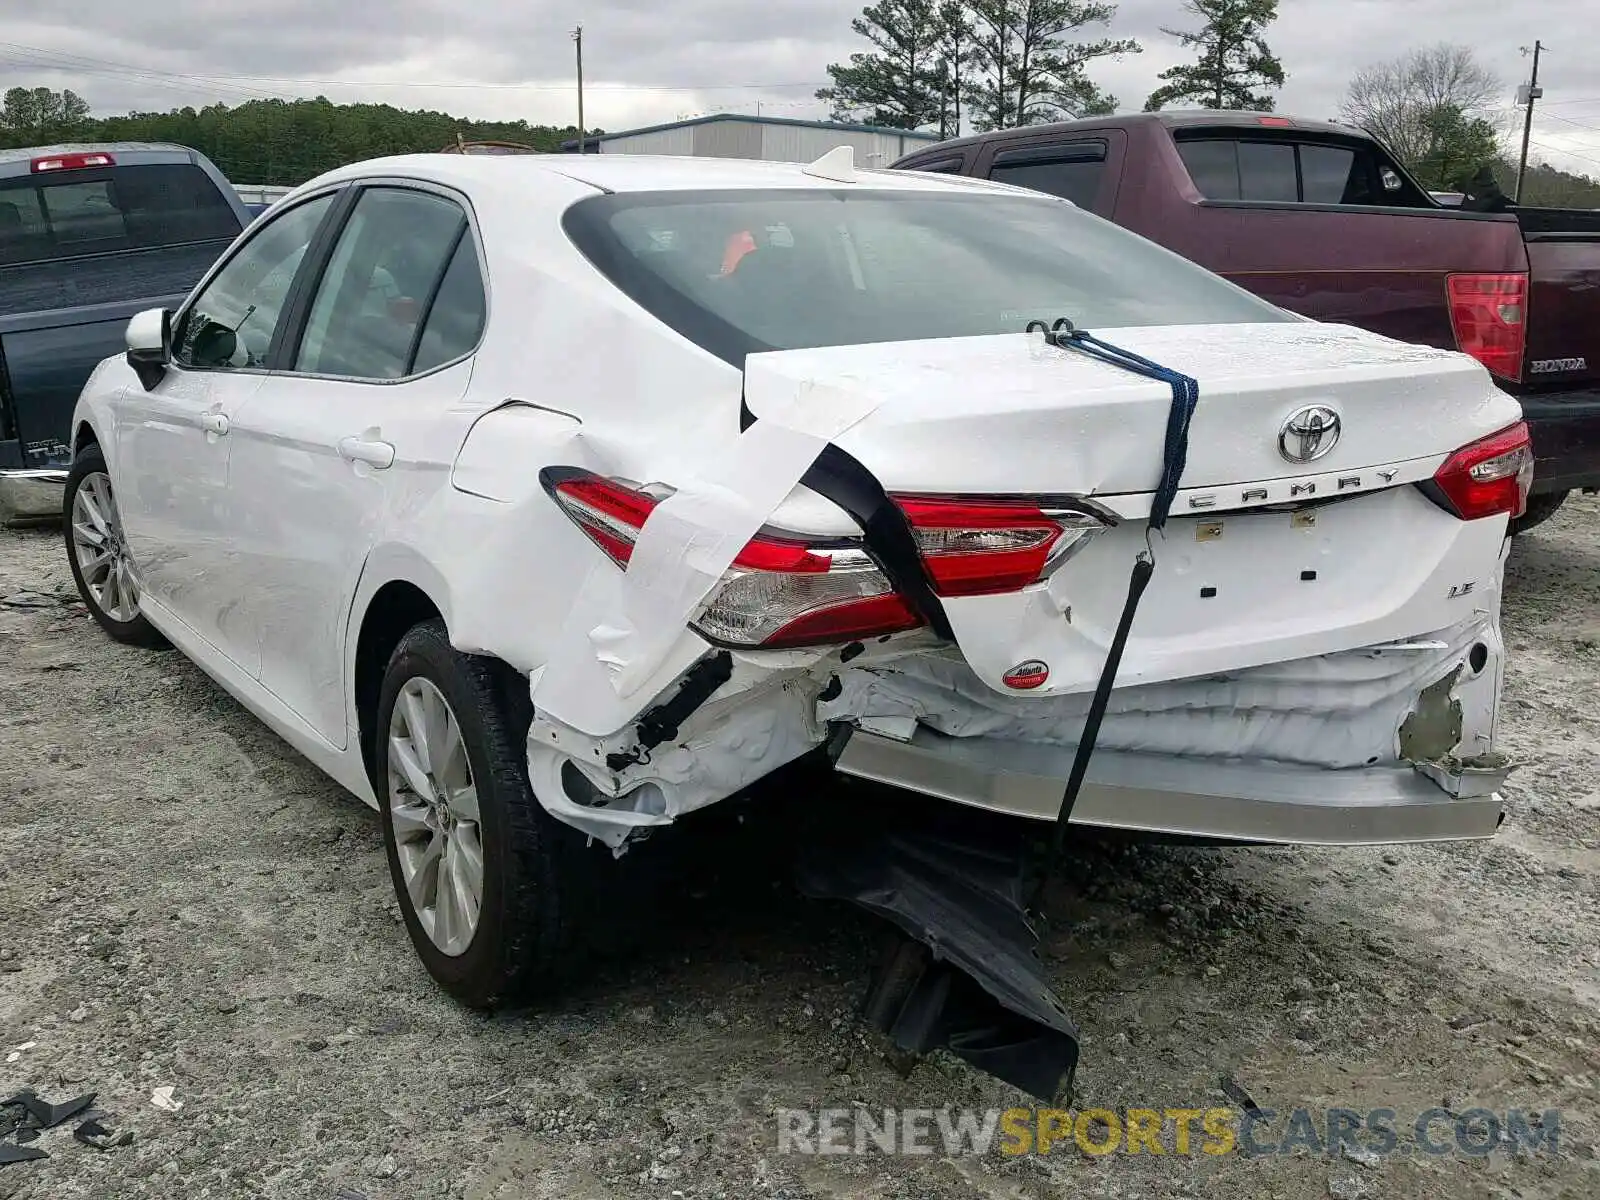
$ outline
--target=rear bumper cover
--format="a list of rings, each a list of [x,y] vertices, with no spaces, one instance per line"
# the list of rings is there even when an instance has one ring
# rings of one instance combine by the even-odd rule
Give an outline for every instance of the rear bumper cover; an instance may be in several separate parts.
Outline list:
[[[0,520],[23,518],[30,519],[59,516],[62,510],[67,471],[63,469],[0,469]]]
[[[1600,388],[1580,391],[1517,396],[1530,429],[1536,460],[1533,490],[1538,493],[1600,487]]]
[[[1327,771],[1287,765],[1198,761],[1178,757],[1097,751],[1073,814],[1072,823],[1134,832],[1242,842],[1352,845],[1481,839],[1493,836],[1502,818],[1502,801],[1496,791],[1507,771],[1479,771],[1449,777],[1444,786],[1409,766]],[[1073,748],[985,738],[954,738],[919,727],[909,742],[854,730],[835,763],[844,774],[999,813],[1054,821],[1073,757]]]

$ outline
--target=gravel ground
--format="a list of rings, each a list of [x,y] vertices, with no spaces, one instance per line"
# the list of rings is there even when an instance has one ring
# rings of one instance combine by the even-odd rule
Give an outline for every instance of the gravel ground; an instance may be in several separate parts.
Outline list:
[[[809,904],[780,886],[690,889],[649,950],[550,1007],[489,1017],[462,1011],[433,987],[414,958],[390,894],[376,816],[325,780],[181,657],[114,646],[70,603],[0,608],[0,1098],[26,1085],[57,1101],[87,1090],[132,1143],[104,1151],[71,1140],[72,1121],[38,1138],[50,1159],[0,1168],[3,1200],[144,1197],[510,1198],[763,1197],[1043,1198],[1590,1197],[1600,1194],[1600,936],[1600,501],[1585,496],[1514,547],[1504,616],[1513,653],[1504,707],[1505,746],[1527,762],[1508,787],[1510,816],[1493,842],[1449,847],[1342,851],[1155,848],[1085,840],[1054,900],[1046,952],[1059,992],[1082,1024],[1081,1106],[1201,1109],[1230,1104],[1218,1084],[1227,1075],[1267,1109],[1395,1108],[1401,1130],[1428,1107],[1561,1110],[1560,1151],[1466,1157],[1086,1155],[1069,1142],[1048,1155],[809,1156],[777,1153],[777,1108],[1004,1108],[1028,1102],[1005,1086],[937,1055],[903,1078],[850,1019],[875,946],[872,922],[846,907]],[[55,532],[0,532],[0,595],[72,590]],[[183,1107],[169,1113],[150,1101],[163,1085]]]

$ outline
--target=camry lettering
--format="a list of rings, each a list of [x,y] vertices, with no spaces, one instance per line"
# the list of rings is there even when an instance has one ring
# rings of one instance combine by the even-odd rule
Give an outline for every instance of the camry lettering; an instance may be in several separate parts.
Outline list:
[[[1217,491],[1192,493],[1185,500],[1190,511],[1214,509],[1222,505],[1248,505],[1289,501],[1318,495],[1321,487],[1330,486],[1338,493],[1356,492],[1377,486],[1368,475],[1352,473],[1330,479],[1325,478],[1279,481],[1267,486],[1257,485],[1242,489],[1235,493]],[[1392,483],[1399,475],[1399,468],[1384,468],[1373,471],[1382,485]]]

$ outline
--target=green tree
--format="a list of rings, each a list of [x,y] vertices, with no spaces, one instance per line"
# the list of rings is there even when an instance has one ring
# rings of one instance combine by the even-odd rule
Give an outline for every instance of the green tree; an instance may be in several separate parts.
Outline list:
[[[968,88],[969,111],[977,128],[986,131],[1112,111],[1117,102],[1089,79],[1085,68],[1097,58],[1140,52],[1138,43],[1128,39],[1069,40],[1084,27],[1108,24],[1117,6],[1097,0],[972,0],[969,6],[973,27],[973,79]]]
[[[41,145],[73,137],[83,128],[90,112],[89,105],[71,89],[58,92],[43,87],[31,88],[14,87],[6,91],[0,106],[0,128],[8,142],[15,146]]]
[[[1276,101],[1262,89],[1282,86],[1286,78],[1281,64],[1264,40],[1264,30],[1277,16],[1278,0],[1185,0],[1184,9],[1202,23],[1197,33],[1163,28],[1163,32],[1178,39],[1185,48],[1200,50],[1198,62],[1171,67],[1157,77],[1166,82],[1149,96],[1143,108],[1149,113],[1174,103],[1187,102],[1217,109],[1247,109],[1271,112]]]
[[[935,43],[936,62],[934,67],[939,83],[939,128],[941,137],[960,136],[962,131],[963,97],[973,57],[973,27],[971,19],[962,0],[941,0],[938,12],[938,26]]]
[[[1441,44],[1416,50],[1359,71],[1348,86],[1341,108],[1342,117],[1385,143],[1408,168],[1421,174],[1421,166],[1431,161],[1454,161],[1455,149],[1447,151],[1440,142],[1454,138],[1477,139],[1480,150],[1485,129],[1495,133],[1494,126],[1482,113],[1492,108],[1503,93],[1503,84],[1493,72],[1479,63],[1470,47]]]
[[[1494,125],[1484,118],[1467,116],[1458,105],[1442,104],[1419,118],[1427,134],[1421,154],[1406,164],[1420,184],[1431,190],[1463,190],[1479,169],[1486,165],[1493,165],[1499,152],[1499,135]]]
[[[526,121],[503,122],[467,121],[443,112],[406,110],[387,105],[335,104],[324,97],[294,100],[257,100],[231,107],[220,103],[197,109],[189,107],[159,113],[143,112],[100,118],[81,117],[69,136],[81,141],[163,141],[192,147],[213,160],[230,180],[243,184],[294,185],[348,162],[390,154],[437,151],[454,142],[458,133],[467,140],[497,140],[518,142],[551,152],[576,135],[576,129],[529,125]],[[40,138],[0,118],[0,147],[40,145]]]
[[[876,50],[852,54],[847,64],[830,64],[827,69],[833,83],[817,92],[816,97],[830,103],[835,120],[861,120],[893,128],[915,129],[939,123],[944,82],[940,60],[941,12],[937,0],[880,0],[851,21],[853,31],[871,43]]]

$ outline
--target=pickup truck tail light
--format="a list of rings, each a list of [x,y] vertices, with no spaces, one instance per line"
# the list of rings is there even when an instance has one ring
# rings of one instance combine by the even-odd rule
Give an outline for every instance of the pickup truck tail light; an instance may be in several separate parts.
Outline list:
[[[1459,350],[1476,358],[1494,374],[1510,381],[1520,381],[1525,344],[1525,323],[1528,280],[1527,273],[1453,274],[1446,281],[1452,325]]]
[[[1042,580],[1108,525],[1103,519],[1085,512],[1050,509],[1028,502],[1002,500],[895,496],[895,500],[910,522],[935,592],[944,597],[989,595],[1016,591]]]
[[[33,173],[83,169],[115,166],[114,156],[104,153],[84,153],[80,152],[38,157],[32,159],[30,166]]]
[[[856,540],[809,539],[778,530],[764,530],[746,544],[692,620],[691,627],[715,644],[746,648],[781,649],[841,643],[913,629],[924,622]],[[613,562],[626,569],[641,529],[660,499],[622,482],[580,471],[548,469],[541,475],[547,490],[565,513]]]
[[[1520,422],[1454,452],[1436,472],[1427,491],[1437,502],[1463,520],[1474,520],[1503,514],[1514,519],[1524,513],[1533,477],[1534,459],[1527,425]]]

